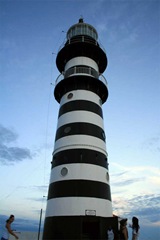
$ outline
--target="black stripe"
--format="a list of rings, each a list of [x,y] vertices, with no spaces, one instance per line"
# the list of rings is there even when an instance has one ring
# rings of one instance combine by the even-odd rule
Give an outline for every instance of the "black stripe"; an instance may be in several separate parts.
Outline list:
[[[46,217],[45,219],[43,235],[43,240],[54,240],[52,239],[61,240],[80,240],[85,239],[98,240],[103,239],[103,240],[107,239],[106,234],[106,229],[112,226],[112,230],[113,228],[118,234],[118,217],[111,217],[89,216],[53,216],[51,217]]]
[[[86,90],[95,93],[101,99],[102,103],[102,104],[107,100],[108,96],[108,89],[105,83],[96,78],[90,77],[92,76],[78,75],[74,75],[76,76],[71,76],[60,81],[58,83],[55,87],[54,92],[55,99],[59,102],[61,101],[62,96],[64,96],[67,92],[68,94],[72,91],[79,90]],[[86,93],[84,93],[84,97]]]
[[[55,141],[63,137],[69,136],[72,135],[88,135],[96,137],[104,141],[105,141],[105,134],[103,129],[96,125],[89,123],[79,122],[75,122],[77,123],[72,123],[66,124],[58,128],[56,134]]]
[[[76,101],[71,101],[66,103],[62,105],[59,111],[59,117],[63,114],[64,114],[71,111],[75,111],[82,110],[92,112],[98,115],[103,118],[102,108],[98,105],[93,102],[84,100],[74,100]]]
[[[110,186],[107,184],[102,182],[86,180],[67,180],[65,181],[60,181],[51,183],[49,187],[48,198],[49,199],[63,197],[90,197],[106,199],[111,201],[111,199]]]
[[[106,54],[102,48],[100,48],[99,44],[93,44],[93,39],[90,41],[75,41],[74,43],[70,43],[66,42],[65,46],[59,51],[56,59],[56,63],[59,70],[59,72],[65,71],[64,70],[66,62],[75,57],[82,56],[84,56],[93,59],[98,65],[100,73],[103,73],[107,66],[107,58]],[[77,36],[73,38],[77,38]],[[88,35],[87,38],[88,39],[89,39]],[[91,42],[92,40],[92,44]]]
[[[67,150],[61,151],[53,155],[52,168],[63,164],[80,163],[92,164],[100,166],[105,168],[108,169],[108,167],[107,156],[104,154],[100,152],[88,149],[71,149]]]

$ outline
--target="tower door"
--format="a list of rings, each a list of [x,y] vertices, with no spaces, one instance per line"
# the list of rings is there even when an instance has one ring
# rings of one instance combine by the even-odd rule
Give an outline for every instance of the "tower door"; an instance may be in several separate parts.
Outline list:
[[[82,237],[83,235],[82,239],[91,240],[95,239],[99,239],[100,235],[100,227],[99,222],[93,222],[85,221],[87,222],[83,222],[82,227]]]

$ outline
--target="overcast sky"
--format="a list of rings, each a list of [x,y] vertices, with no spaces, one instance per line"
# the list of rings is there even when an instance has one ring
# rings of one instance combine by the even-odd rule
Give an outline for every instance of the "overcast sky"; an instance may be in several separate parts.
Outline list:
[[[7,215],[15,213],[17,228],[30,228],[31,219],[36,226],[39,219],[40,208],[43,208],[43,217],[45,212],[47,194],[50,174],[50,165],[54,143],[59,105],[53,97],[54,83],[59,74],[55,63],[56,55],[60,46],[64,42],[66,31],[83,16],[85,22],[94,26],[99,34],[99,41],[106,50],[109,64],[104,74],[108,82],[109,97],[103,108],[105,129],[107,138],[107,146],[113,207],[113,213],[123,217],[127,217],[130,223],[132,216],[136,216],[140,219],[141,231],[141,240],[158,240],[160,235],[160,118],[160,1],[150,0],[77,0],[42,1],[38,0],[0,0],[0,100],[0,229]]]

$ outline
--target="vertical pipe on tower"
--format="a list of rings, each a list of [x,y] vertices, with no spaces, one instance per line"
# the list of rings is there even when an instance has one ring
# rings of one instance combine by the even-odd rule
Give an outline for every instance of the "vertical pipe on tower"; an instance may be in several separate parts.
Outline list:
[[[58,69],[61,74],[57,79],[54,94],[56,101],[60,104],[52,163],[45,220],[43,236],[43,240],[56,239],[105,239],[106,235],[106,222],[111,223],[112,213],[112,208],[107,155],[103,119],[102,104],[108,99],[108,93],[107,82],[102,74],[105,70],[107,66],[107,55],[98,42],[98,34],[94,27],[88,24],[84,23],[82,17],[78,23],[70,27],[67,33],[67,40],[63,46],[57,54],[56,63]]]

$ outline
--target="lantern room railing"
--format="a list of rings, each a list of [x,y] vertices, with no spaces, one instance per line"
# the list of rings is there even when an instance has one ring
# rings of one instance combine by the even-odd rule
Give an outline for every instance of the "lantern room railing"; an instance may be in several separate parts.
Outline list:
[[[67,78],[79,75],[79,76],[82,75],[88,76],[98,79],[102,82],[107,86],[107,82],[106,78],[102,75],[99,75],[97,71],[94,69],[90,67],[82,66],[76,66],[74,67],[69,69],[58,76],[55,82],[55,86],[61,81],[65,79],[66,78]]]
[[[66,38],[60,47],[58,51],[58,52],[65,46],[71,44],[78,43],[82,42],[91,44],[95,45],[99,47],[106,53],[106,52],[104,48],[101,43],[100,43],[96,40],[92,38],[85,35],[78,35],[76,36],[71,38],[70,37],[67,41]]]

